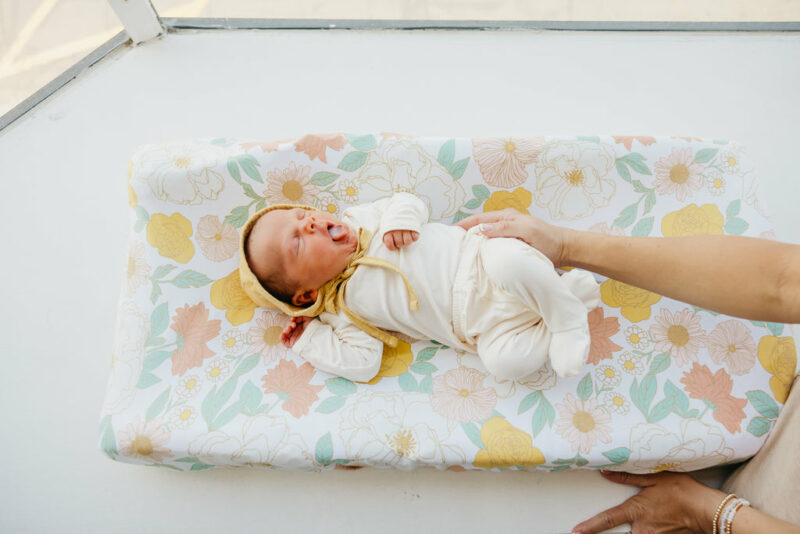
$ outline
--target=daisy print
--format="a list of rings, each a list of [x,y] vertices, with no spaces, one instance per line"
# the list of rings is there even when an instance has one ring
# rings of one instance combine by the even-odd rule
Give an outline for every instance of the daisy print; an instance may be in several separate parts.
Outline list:
[[[643,351],[648,349],[651,343],[648,333],[640,327],[636,325],[632,325],[627,328],[624,333],[626,342],[636,349]]]
[[[703,180],[702,178],[703,166],[695,162],[691,148],[682,149],[674,148],[670,155],[657,161],[654,168],[656,177],[654,183],[656,190],[659,194],[668,195],[674,194],[679,201],[684,201],[696,191],[702,187]]]
[[[726,191],[726,181],[722,172],[716,169],[707,168],[704,176],[707,190],[714,196],[720,196]]]
[[[622,415],[627,414],[630,410],[630,402],[617,392],[612,391],[610,392],[604,392],[601,397],[602,401],[602,406],[610,412]]]
[[[227,377],[229,375],[230,369],[229,363],[223,359],[214,359],[206,369],[206,377],[213,383],[218,383],[224,381]]]
[[[238,355],[243,351],[246,343],[245,335],[237,329],[230,329],[222,335],[222,348],[225,353],[233,355]]]
[[[198,376],[194,375],[191,375],[183,377],[179,382],[175,393],[180,397],[186,399],[190,398],[197,394],[202,388],[202,382]]]
[[[557,403],[556,407],[560,416],[556,423],[556,432],[569,441],[573,449],[582,454],[587,454],[596,444],[598,440],[604,443],[611,442],[610,429],[611,416],[599,407],[596,399],[590,398],[583,402],[569,392],[564,399],[564,404]]]
[[[344,203],[353,204],[357,203],[359,199],[359,190],[357,185],[354,181],[350,180],[345,180],[340,183],[339,188],[339,195]]]
[[[190,406],[179,406],[172,410],[169,416],[169,421],[173,428],[182,429],[188,428],[197,418],[197,410]]]
[[[706,345],[707,336],[700,324],[700,319],[690,308],[672,314],[668,309],[661,309],[651,326],[651,331],[655,344],[655,350],[662,353],[669,352],[672,356],[677,366],[681,367],[688,363],[697,361],[697,352]]]
[[[638,354],[630,351],[626,351],[617,357],[617,362],[621,369],[625,372],[632,375],[639,376],[645,373],[644,357],[642,354]]]
[[[621,382],[621,375],[612,365],[600,365],[595,370],[595,377],[602,383],[604,387],[615,387]]]

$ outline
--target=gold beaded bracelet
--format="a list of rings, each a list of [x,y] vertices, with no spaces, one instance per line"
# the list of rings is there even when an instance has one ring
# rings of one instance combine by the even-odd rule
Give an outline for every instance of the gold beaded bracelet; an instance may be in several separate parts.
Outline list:
[[[718,534],[717,526],[720,514],[725,504],[730,500],[739,497],[735,494],[728,494],[722,501],[717,508],[715,514],[713,518],[712,527],[712,534]]]

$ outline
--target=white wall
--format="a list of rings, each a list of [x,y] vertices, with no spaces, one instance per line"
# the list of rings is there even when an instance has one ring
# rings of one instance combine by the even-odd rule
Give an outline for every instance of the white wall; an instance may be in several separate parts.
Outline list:
[[[375,532],[568,532],[574,524],[634,492],[599,480],[597,473],[544,474],[407,472],[367,470],[318,474],[237,470],[182,473],[112,463],[97,450],[96,432],[109,364],[116,301],[126,253],[127,213],[125,174],[129,157],[139,144],[177,138],[223,136],[273,139],[320,131],[393,131],[428,135],[557,134],[631,134],[674,135],[734,139],[746,145],[759,171],[780,239],[800,243],[798,152],[800,145],[800,37],[796,34],[692,34],[682,33],[258,31],[180,33],[111,55],[0,134],[0,281],[0,353],[2,360],[0,411],[0,531],[149,532]]]

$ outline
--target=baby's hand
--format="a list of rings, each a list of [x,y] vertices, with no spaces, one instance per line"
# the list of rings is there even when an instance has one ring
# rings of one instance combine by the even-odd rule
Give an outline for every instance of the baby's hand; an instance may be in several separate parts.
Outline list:
[[[419,233],[415,231],[405,230],[393,230],[385,233],[383,239],[385,245],[391,250],[395,250],[412,243],[418,239]]]
[[[314,318],[310,317],[300,316],[298,317],[292,317],[287,325],[282,332],[280,338],[281,342],[288,348],[292,348],[295,343],[303,333],[306,326]]]

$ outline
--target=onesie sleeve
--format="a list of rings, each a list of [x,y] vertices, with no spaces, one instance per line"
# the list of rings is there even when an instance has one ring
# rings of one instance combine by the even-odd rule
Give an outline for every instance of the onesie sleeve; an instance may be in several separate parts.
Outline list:
[[[379,235],[381,236],[387,232],[394,230],[408,230],[420,232],[422,225],[428,222],[429,215],[427,206],[422,200],[411,194],[407,193],[396,193],[389,200],[382,215],[380,224]]]
[[[358,382],[366,382],[375,377],[380,369],[383,350],[383,343],[360,329],[355,325],[341,312],[334,314],[326,312],[307,324],[306,328],[293,347],[294,351],[318,369]]]
[[[374,202],[360,205],[349,208],[343,213],[343,218],[354,222],[356,226],[366,228],[376,234],[376,238],[381,239],[386,232],[394,230],[408,230],[420,232],[422,225],[428,222],[429,212],[426,203],[410,193],[395,193],[392,197],[380,199]]]

